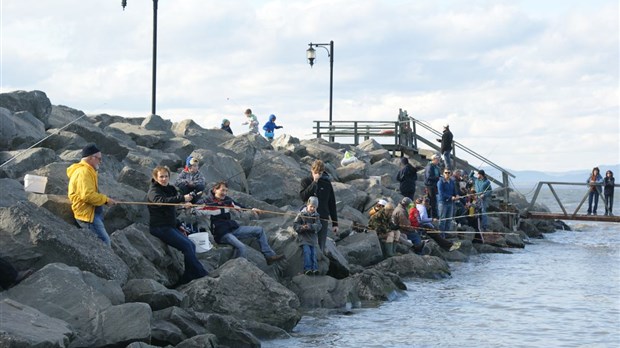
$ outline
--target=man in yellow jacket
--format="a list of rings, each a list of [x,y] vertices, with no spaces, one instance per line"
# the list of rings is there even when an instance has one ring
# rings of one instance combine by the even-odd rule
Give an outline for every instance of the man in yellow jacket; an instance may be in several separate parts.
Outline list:
[[[67,168],[67,174],[69,178],[68,195],[73,213],[76,220],[80,227],[88,229],[95,233],[106,245],[111,246],[110,238],[103,223],[103,205],[112,205],[117,204],[115,200],[103,194],[99,193],[97,172],[102,160],[102,154],[95,144],[88,144],[82,150],[82,157],[80,162],[74,164]]]

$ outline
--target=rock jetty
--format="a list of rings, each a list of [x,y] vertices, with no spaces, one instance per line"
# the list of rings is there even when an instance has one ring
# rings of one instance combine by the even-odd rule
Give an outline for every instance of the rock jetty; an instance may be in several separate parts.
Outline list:
[[[302,140],[282,134],[271,143],[259,135],[247,134],[235,136],[219,129],[204,129],[191,120],[174,123],[157,116],[130,119],[108,114],[88,115],[70,107],[52,104],[43,91],[17,91],[0,95],[0,255],[20,269],[34,268],[34,275],[0,294],[0,347],[260,347],[262,340],[286,337],[308,309],[317,308],[351,311],[371,301],[390,301],[406,288],[402,280],[410,277],[438,278],[451,276],[448,262],[467,261],[470,256],[490,252],[508,252],[505,247],[524,247],[527,237],[537,237],[556,228],[551,222],[520,219],[515,233],[499,235],[492,245],[471,244],[472,234],[454,234],[463,241],[460,250],[446,253],[431,240],[432,255],[420,256],[401,243],[397,248],[398,256],[383,260],[376,233],[355,233],[354,225],[368,225],[367,211],[381,197],[398,203],[401,198],[395,178],[399,161],[372,139],[354,147],[318,139]],[[269,266],[253,244],[247,259],[232,259],[232,248],[221,244],[198,256],[210,275],[174,289],[183,270],[183,256],[148,233],[148,210],[144,203],[152,169],[157,165],[167,165],[177,174],[189,155],[199,158],[207,182],[228,181],[231,196],[244,204],[265,211],[258,219],[242,213],[236,218],[244,224],[263,226],[275,251],[287,259]],[[320,276],[301,275],[304,262],[291,224],[300,206],[300,183],[315,159],[323,159],[333,180],[340,225],[339,235],[330,235],[325,252],[319,254]],[[106,247],[91,233],[75,226],[67,196],[66,168],[79,160],[81,147],[92,141],[102,150],[103,160],[99,173],[99,190],[122,203],[105,209],[104,221],[112,240],[112,248]],[[48,178],[44,194],[24,191],[24,177],[27,173]],[[510,233],[506,218],[490,216],[491,230]],[[345,166],[339,165],[346,150],[355,154],[359,161]],[[513,191],[509,194],[516,207],[527,207],[526,200]],[[195,216],[183,212],[185,221],[201,225]],[[501,202],[492,201],[490,211],[500,211]],[[412,159],[411,163],[421,169],[426,164]],[[465,225],[460,231],[474,231]],[[416,192],[423,192],[422,181]]]

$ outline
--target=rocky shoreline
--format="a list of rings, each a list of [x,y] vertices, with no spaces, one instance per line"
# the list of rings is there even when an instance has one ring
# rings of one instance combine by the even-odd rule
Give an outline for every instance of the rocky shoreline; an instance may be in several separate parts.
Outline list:
[[[432,255],[419,256],[400,243],[397,248],[399,255],[383,260],[377,236],[373,233],[354,233],[353,225],[368,225],[367,211],[380,197],[399,202],[401,198],[395,178],[399,161],[372,138],[356,147],[316,139],[302,140],[283,134],[270,143],[261,136],[247,134],[235,136],[219,129],[203,129],[191,120],[174,123],[156,116],[144,118],[126,118],[104,114],[87,116],[74,108],[53,105],[43,91],[0,93],[0,163],[4,163],[0,169],[0,255],[20,269],[34,268],[36,272],[18,285],[0,293],[0,345],[8,347],[260,347],[261,340],[288,337],[306,309],[321,308],[347,311],[370,301],[386,301],[405,288],[403,277],[439,278],[450,276],[449,262],[466,262],[470,256],[482,253],[508,253],[507,248],[524,248],[528,238],[539,238],[557,228],[551,221],[520,219],[515,233],[500,216],[489,216],[491,230],[504,233],[492,244],[471,244],[472,234],[455,234],[463,243],[458,251],[446,252],[431,241]],[[190,154],[201,159],[201,171],[210,183],[227,180],[231,196],[247,206],[267,211],[258,219],[242,212],[238,218],[243,224],[263,226],[274,250],[287,260],[268,266],[259,250],[251,248],[247,259],[232,259],[232,248],[222,244],[198,256],[210,275],[173,289],[183,271],[183,257],[148,233],[148,211],[144,204],[151,170],[160,163],[177,172]],[[340,233],[328,239],[325,255],[319,253],[320,276],[300,275],[304,262],[291,225],[301,202],[299,198],[300,180],[308,175],[311,162],[318,158],[326,162],[336,193]],[[104,221],[112,240],[112,248],[105,247],[94,235],[74,226],[67,196],[66,168],[79,160],[80,149],[90,141],[97,144],[105,157],[99,173],[99,190],[123,203],[105,209]],[[23,183],[26,174],[48,177],[45,194],[25,192]],[[518,210],[529,206],[523,196],[510,191],[510,200]],[[353,152],[359,161],[343,167],[339,164],[346,150]],[[493,200],[489,212],[500,211],[501,202]],[[46,137],[50,136],[31,150],[23,150]],[[503,197],[503,190],[494,190],[497,197]],[[426,164],[410,160],[419,168]],[[474,231],[465,225],[458,230]],[[189,213],[184,219],[197,219]],[[423,192],[421,181],[416,192]]]

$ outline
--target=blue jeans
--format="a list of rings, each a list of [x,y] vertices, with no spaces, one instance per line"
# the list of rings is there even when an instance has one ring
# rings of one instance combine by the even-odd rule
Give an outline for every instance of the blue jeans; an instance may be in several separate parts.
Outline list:
[[[452,167],[450,151],[446,151],[442,153],[442,155],[444,158],[444,160],[446,168],[450,169],[451,171]]]
[[[599,191],[597,190],[593,190],[595,191],[590,191],[588,198],[588,209],[587,213],[590,214],[596,214],[597,212],[598,203],[599,197]],[[594,206],[592,210],[592,205],[594,199]]]
[[[486,196],[483,198],[479,198],[481,199],[480,210],[480,222],[481,226],[479,226],[481,232],[487,231],[488,227],[488,218],[486,214],[487,212],[488,203],[488,199]]]
[[[89,229],[90,231],[94,232],[97,237],[103,241],[106,245],[111,246],[111,241],[109,236],[104,226],[102,213],[97,212],[97,208],[96,211],[93,222],[91,223],[84,221],[75,219],[81,228]]]
[[[196,256],[196,248],[194,243],[177,229],[169,226],[162,226],[158,227],[150,227],[150,233],[161,240],[166,244],[171,246],[183,253],[184,257],[185,270],[181,278],[180,283],[187,283],[194,279],[200,278],[206,276],[208,273]]]
[[[275,252],[270,247],[265,233],[263,228],[258,226],[241,226],[232,232],[225,234],[221,239],[221,243],[225,243],[233,246],[235,250],[234,251],[233,257],[240,257],[247,258],[247,247],[240,239],[254,238],[258,241],[261,251],[265,257],[270,257],[275,255]]]
[[[310,245],[302,245],[304,261],[304,271],[310,270],[315,271],[313,270],[318,270],[318,265],[316,253],[316,249],[314,246]]]
[[[417,231],[412,231],[414,232],[408,232],[404,234],[406,235],[408,240],[409,240],[414,244],[412,245],[417,246],[421,244],[422,243],[420,235]]]
[[[452,216],[454,204],[451,202],[443,202],[443,201],[439,203],[439,208],[440,212],[439,213],[440,217],[439,228],[440,231],[447,231],[451,230],[451,223],[453,215]]]

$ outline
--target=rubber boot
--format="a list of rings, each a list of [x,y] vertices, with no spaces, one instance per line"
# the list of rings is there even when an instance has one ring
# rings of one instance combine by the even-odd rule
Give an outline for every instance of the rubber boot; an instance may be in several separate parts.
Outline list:
[[[380,245],[383,258],[384,259],[388,258],[387,257],[386,243],[382,241],[380,241]]]
[[[394,256],[394,243],[385,243],[386,255],[385,259],[386,258],[388,258]]]

